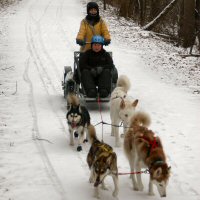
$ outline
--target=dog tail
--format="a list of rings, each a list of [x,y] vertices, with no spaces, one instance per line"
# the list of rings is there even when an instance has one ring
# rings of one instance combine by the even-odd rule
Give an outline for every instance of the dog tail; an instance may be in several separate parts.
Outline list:
[[[131,127],[136,126],[134,125],[139,126],[148,127],[150,125],[151,121],[150,117],[147,113],[141,112],[136,112],[133,116],[131,120]]]
[[[126,92],[127,93],[131,86],[131,84],[129,78],[125,75],[120,75],[117,81],[117,87],[122,87],[125,93]]]
[[[91,123],[88,127],[88,130],[89,140],[92,145],[94,141],[98,140],[97,135],[96,137],[96,132],[95,128]]]
[[[69,94],[67,97],[67,101],[69,105],[78,106],[80,103],[79,98],[74,94]]]

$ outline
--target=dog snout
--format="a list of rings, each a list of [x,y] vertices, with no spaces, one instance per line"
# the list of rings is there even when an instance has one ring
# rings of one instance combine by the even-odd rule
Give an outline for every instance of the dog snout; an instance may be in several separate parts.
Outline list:
[[[166,194],[162,194],[164,195],[161,195],[161,197],[166,197]]]

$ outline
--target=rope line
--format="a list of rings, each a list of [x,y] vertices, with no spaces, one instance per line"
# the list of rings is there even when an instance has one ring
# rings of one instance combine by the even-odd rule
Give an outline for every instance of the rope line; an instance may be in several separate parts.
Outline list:
[[[102,112],[101,107],[101,103],[99,95],[97,101],[98,102],[99,110],[101,118],[102,123],[103,121]],[[103,141],[103,122],[102,124],[102,143]]]
[[[115,173],[118,175],[125,175],[136,174],[140,174],[144,173],[145,174],[149,174],[149,169],[147,169],[143,171],[130,172],[120,173]]]
[[[96,126],[100,124],[111,125],[109,126],[119,127],[130,128],[132,128],[128,126],[124,127],[123,124],[123,123],[122,121],[120,125],[116,125],[102,121],[98,123],[93,126]]]

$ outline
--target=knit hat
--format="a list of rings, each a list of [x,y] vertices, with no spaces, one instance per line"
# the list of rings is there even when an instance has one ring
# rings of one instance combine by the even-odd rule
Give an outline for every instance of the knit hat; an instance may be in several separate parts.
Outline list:
[[[89,10],[93,8],[95,8],[97,11],[97,15],[99,15],[99,7],[97,3],[95,2],[89,2],[87,5],[87,13],[89,16]]]

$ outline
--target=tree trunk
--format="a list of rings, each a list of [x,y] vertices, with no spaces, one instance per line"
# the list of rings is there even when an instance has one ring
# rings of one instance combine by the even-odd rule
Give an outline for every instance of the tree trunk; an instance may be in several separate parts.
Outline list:
[[[197,36],[199,44],[199,47],[198,48],[200,52],[200,0],[196,0],[196,28]]]
[[[183,8],[183,15],[181,31],[181,37],[183,42],[182,43],[183,47],[187,48],[192,46],[194,44],[195,36],[195,0],[184,0],[183,3],[184,3]]]
[[[126,18],[128,13],[128,5],[127,7],[128,3],[127,0],[121,0],[119,13],[120,15],[121,16]]]
[[[145,0],[138,0],[139,4],[140,16],[140,20],[139,21],[140,25],[143,25],[144,23],[145,9],[144,4],[145,6]]]
[[[106,0],[103,1],[104,5],[104,10],[106,10]]]

